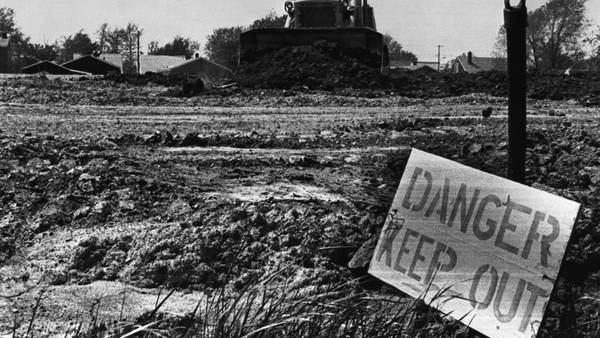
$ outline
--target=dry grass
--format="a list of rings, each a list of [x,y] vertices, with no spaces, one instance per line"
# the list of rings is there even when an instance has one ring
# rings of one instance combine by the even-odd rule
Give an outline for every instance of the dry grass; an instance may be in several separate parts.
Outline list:
[[[94,326],[79,337],[259,337],[425,337],[436,336],[454,337],[472,335],[468,328],[432,309],[420,299],[409,299],[396,295],[377,295],[364,290],[360,279],[329,285],[319,285],[309,280],[304,280],[300,283],[292,278],[284,278],[282,274],[276,273],[239,291],[223,288],[206,295],[188,315],[182,317],[161,313],[160,308],[173,292],[163,297],[158,296],[155,309],[131,323],[120,323],[109,328],[104,324]],[[443,289],[434,298],[433,302],[443,296]]]

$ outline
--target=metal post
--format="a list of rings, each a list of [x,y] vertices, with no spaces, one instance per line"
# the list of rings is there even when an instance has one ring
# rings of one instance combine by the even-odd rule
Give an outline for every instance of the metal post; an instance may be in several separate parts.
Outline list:
[[[526,0],[521,0],[517,7],[512,7],[509,0],[505,0],[504,18],[507,35],[508,73],[508,85],[509,101],[508,124],[509,147],[508,156],[508,177],[517,182],[524,183],[525,179],[526,141],[527,136],[526,127],[526,92],[527,88],[526,81],[526,39],[527,15]]]

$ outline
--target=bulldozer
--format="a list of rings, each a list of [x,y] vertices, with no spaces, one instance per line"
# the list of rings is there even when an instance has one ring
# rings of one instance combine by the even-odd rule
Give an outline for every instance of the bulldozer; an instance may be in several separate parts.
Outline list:
[[[383,34],[377,33],[373,7],[368,4],[367,0],[299,0],[295,1],[286,1],[284,6],[287,16],[285,27],[279,28],[264,28],[250,30],[241,34],[240,41],[240,65],[253,60],[257,55],[290,46],[313,45],[323,42],[334,46],[368,66],[380,68],[381,72],[385,74],[389,71],[389,56],[388,49],[383,40]]]

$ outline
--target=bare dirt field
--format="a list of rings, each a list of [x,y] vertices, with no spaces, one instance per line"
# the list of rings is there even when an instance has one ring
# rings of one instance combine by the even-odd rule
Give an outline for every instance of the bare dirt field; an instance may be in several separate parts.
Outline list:
[[[355,252],[381,229],[412,146],[494,174],[505,177],[507,152],[506,99],[480,94],[432,99],[408,98],[392,93],[370,97],[312,91],[262,91],[212,92],[188,99],[168,95],[170,89],[158,85],[134,86],[99,80],[0,79],[0,337],[26,333],[29,328],[39,336],[64,336],[86,331],[89,336],[125,322],[140,323],[171,290],[177,290],[159,309],[168,318],[186,318],[217,289],[234,294],[279,273],[298,286],[339,285],[365,274],[361,269],[350,270],[347,265]],[[581,217],[575,227],[543,331],[545,336],[597,336],[599,332],[600,290],[600,121],[600,108],[582,106],[572,101],[529,101],[527,184],[582,203]],[[409,335],[478,336],[461,325],[437,331],[417,318],[411,322]],[[361,292],[405,299],[401,293],[369,280],[367,285],[346,285],[345,293]],[[492,116],[482,118],[482,110],[492,107]],[[449,319],[437,318],[434,323],[446,323]]]

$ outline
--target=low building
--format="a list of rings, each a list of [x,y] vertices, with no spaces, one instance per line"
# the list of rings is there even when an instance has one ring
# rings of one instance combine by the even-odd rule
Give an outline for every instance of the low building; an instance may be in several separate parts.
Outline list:
[[[143,74],[151,72],[154,73],[164,72],[170,68],[183,64],[187,61],[184,55],[179,56],[157,55],[140,55],[140,74]]]
[[[107,75],[113,73],[121,73],[121,67],[91,55],[85,55],[65,63],[62,66],[70,69],[92,74],[93,75]]]
[[[121,55],[122,54],[100,54],[96,56],[96,57],[101,60],[110,64],[117,66],[120,70],[120,72],[123,72],[123,59]],[[77,55],[74,56],[77,57]]]
[[[21,72],[25,74],[38,74],[61,75],[92,75],[88,73],[75,70],[70,69],[49,61],[41,61],[36,63],[29,66],[22,68]]]
[[[398,60],[390,59],[390,69],[397,69],[407,67],[412,65],[414,63],[410,60]]]
[[[472,52],[469,51],[467,54],[463,54],[459,56],[451,62],[450,70],[454,73],[474,73],[490,71],[500,71],[505,72],[507,69],[507,61],[505,58],[485,57],[478,57],[474,56]]]
[[[232,71],[228,68],[205,59],[196,54],[196,58],[187,61],[183,63],[169,68],[163,72],[164,74],[173,75],[193,76],[201,79],[205,85],[212,86],[220,84],[224,78],[226,78],[232,75]]]
[[[400,67],[401,69],[408,70],[420,70],[425,68],[429,70],[432,70],[437,71],[438,69],[438,62],[436,61],[418,61],[416,62],[406,66]]]
[[[178,56],[156,55],[140,55],[140,74],[151,73],[157,73],[166,71],[167,69],[181,64],[187,61],[185,56],[182,55]],[[107,63],[115,65],[123,72],[123,66],[127,57],[127,56],[119,54],[99,54],[97,58]],[[133,65],[137,67],[137,55],[134,55]]]

